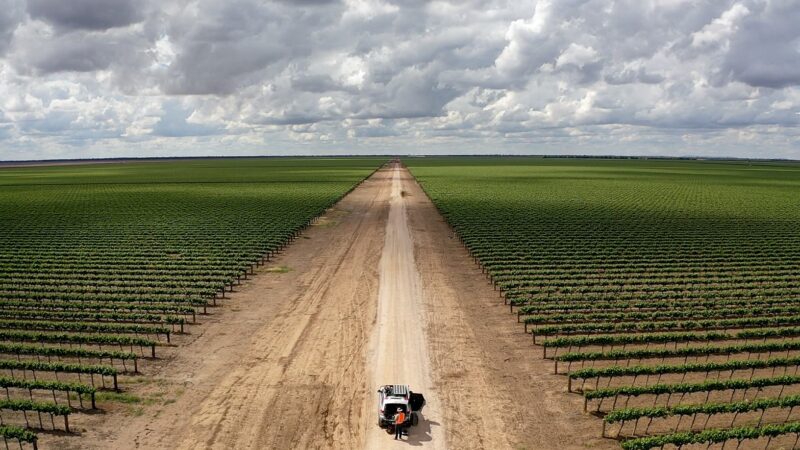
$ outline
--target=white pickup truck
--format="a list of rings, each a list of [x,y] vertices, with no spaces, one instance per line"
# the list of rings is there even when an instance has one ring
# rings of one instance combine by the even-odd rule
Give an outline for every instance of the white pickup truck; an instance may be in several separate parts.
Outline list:
[[[384,428],[394,424],[393,419],[399,408],[406,413],[406,420],[403,425],[406,426],[417,426],[419,419],[418,414],[425,405],[425,400],[422,394],[412,392],[407,385],[385,385],[378,389],[378,423],[379,427]]]

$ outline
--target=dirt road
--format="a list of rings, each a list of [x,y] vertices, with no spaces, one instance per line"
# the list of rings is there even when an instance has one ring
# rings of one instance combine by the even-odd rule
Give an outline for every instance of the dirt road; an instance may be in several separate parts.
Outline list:
[[[419,426],[409,428],[407,442],[389,441],[386,432],[375,425],[375,401],[368,402],[367,410],[373,409],[372,414],[368,413],[366,445],[367,449],[394,448],[405,448],[409,444],[434,449],[446,449],[440,404],[432,383],[426,339],[426,319],[423,314],[422,291],[414,257],[414,248],[407,222],[405,193],[400,168],[395,168],[392,179],[390,209],[380,267],[380,282],[377,321],[371,340],[368,365],[372,387],[387,384],[408,384],[412,390],[425,394],[427,404],[420,416]]]
[[[341,201],[269,266],[261,269],[210,316],[206,316],[162,361],[144,366],[147,375],[122,384],[135,400],[100,403],[109,413],[96,415],[76,414],[69,421],[80,437],[41,434],[41,448],[128,449],[400,448],[408,446],[434,448],[488,448],[543,449],[614,448],[613,442],[599,439],[599,421],[583,414],[580,396],[566,394],[564,377],[551,374],[551,363],[543,361],[497,296],[406,169],[390,168],[380,170]],[[427,402],[420,425],[412,429],[407,440],[396,442],[376,425],[376,389],[380,384],[404,383],[425,394]]]

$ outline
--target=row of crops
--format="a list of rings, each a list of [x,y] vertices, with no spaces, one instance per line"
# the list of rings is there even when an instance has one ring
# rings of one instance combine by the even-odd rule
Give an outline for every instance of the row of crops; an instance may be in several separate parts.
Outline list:
[[[183,335],[188,334],[254,270],[292,241],[303,228],[383,163],[371,159],[278,159],[220,160],[0,169],[0,389],[0,434],[7,443],[37,443],[37,433],[71,433],[69,415],[103,407],[96,400],[98,391],[123,389],[125,376],[147,373],[147,365],[168,347],[179,346]]]
[[[523,158],[406,159],[414,175],[502,297],[533,344],[541,347],[542,357],[552,361],[554,373],[562,375],[568,395],[583,395],[585,413],[598,416],[598,434],[619,441],[624,449],[672,448],[734,444],[762,448],[797,448],[800,429],[800,168],[797,164],[737,163],[682,161],[620,161]]]

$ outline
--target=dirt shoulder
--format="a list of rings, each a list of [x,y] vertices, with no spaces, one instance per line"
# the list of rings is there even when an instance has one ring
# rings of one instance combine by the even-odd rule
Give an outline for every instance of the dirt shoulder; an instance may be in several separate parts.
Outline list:
[[[543,360],[540,349],[532,346],[531,342],[492,287],[410,174],[406,170],[403,188],[406,192],[408,218],[414,243],[416,262],[424,292],[428,342],[435,387],[443,404],[444,420],[447,424],[447,443],[452,448],[580,449],[585,448],[608,449],[619,448],[613,441],[600,438],[601,421],[582,413],[583,402],[580,396],[566,393],[566,382],[564,376],[552,374],[552,362]]]

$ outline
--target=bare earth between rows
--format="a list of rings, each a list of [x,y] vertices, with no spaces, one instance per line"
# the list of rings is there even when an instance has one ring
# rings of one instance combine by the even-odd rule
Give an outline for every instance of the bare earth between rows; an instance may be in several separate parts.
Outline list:
[[[615,448],[612,441],[600,439],[599,422],[582,413],[582,397],[565,393],[564,378],[552,373],[552,362],[544,361],[478,269],[408,171],[398,166],[381,169],[349,194],[270,264],[290,269],[283,274],[263,268],[209,315],[159,361],[146,367],[149,376],[133,379],[123,386],[144,401],[131,405],[119,405],[101,415],[79,415],[73,427],[84,435],[79,439],[42,435],[42,448],[140,448],[144,449],[201,448],[386,448],[391,445],[436,448]],[[376,425],[375,389],[382,383],[408,383],[429,398],[420,426],[411,430],[408,440],[398,444]]]

